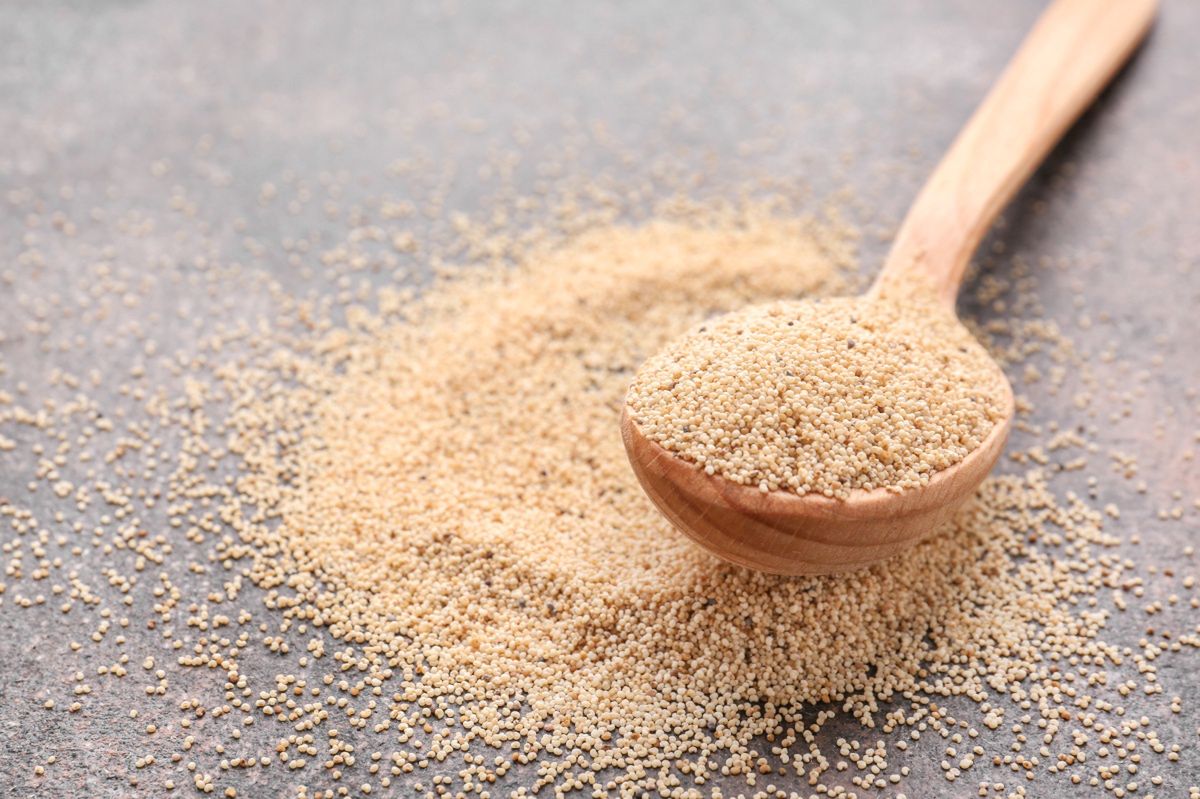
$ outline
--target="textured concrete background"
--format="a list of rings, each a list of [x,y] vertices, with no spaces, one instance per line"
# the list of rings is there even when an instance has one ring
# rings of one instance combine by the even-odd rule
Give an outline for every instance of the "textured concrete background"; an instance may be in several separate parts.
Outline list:
[[[86,365],[43,344],[94,334],[51,316],[46,334],[30,334],[31,316],[12,301],[87,291],[87,260],[106,244],[105,226],[83,225],[71,245],[50,245],[44,268],[16,268],[32,197],[78,218],[101,206],[111,219],[154,218],[154,229],[119,247],[123,262],[148,268],[205,257],[246,261],[300,288],[332,291],[285,256],[279,245],[303,236],[332,239],[343,224],[327,221],[317,202],[291,210],[259,203],[260,187],[342,171],[353,178],[344,203],[382,193],[418,192],[388,177],[386,166],[406,157],[459,167],[420,191],[443,195],[446,208],[470,211],[486,204],[490,190],[475,175],[498,151],[521,150],[515,185],[529,191],[548,170],[583,176],[604,172],[633,184],[652,179],[655,158],[678,151],[704,163],[713,177],[699,192],[717,194],[760,174],[802,177],[819,197],[848,187],[854,216],[870,233],[888,231],[1036,15],[1040,0],[988,4],[956,0],[760,3],[500,3],[68,2],[0,3],[0,267],[19,279],[0,283],[0,389],[26,380],[34,397],[54,366],[125,374],[139,353],[118,345],[91,354]],[[1084,259],[1086,270],[1047,269],[1036,276],[1043,310],[1093,353],[1111,348],[1119,357],[1100,374],[1114,390],[1132,391],[1130,421],[1112,427],[1104,395],[1086,412],[1037,385],[1018,387],[1038,402],[1037,421],[1057,419],[1092,427],[1101,448],[1090,463],[1100,496],[1121,506],[1123,532],[1140,531],[1143,543],[1128,550],[1142,562],[1171,564],[1198,535],[1194,507],[1179,521],[1160,521],[1157,512],[1200,497],[1200,470],[1183,456],[1197,430],[1197,400],[1184,392],[1200,385],[1200,131],[1200,2],[1167,0],[1160,24],[1130,70],[1067,140],[1009,213],[984,250]],[[218,678],[197,670],[131,725],[128,707],[147,707],[142,680],[103,680],[81,714],[66,715],[71,671],[111,661],[112,651],[71,655],[65,644],[83,629],[48,606],[21,611],[0,605],[0,796],[86,797],[160,795],[168,777],[194,792],[182,768],[165,764],[135,776],[134,760],[154,750],[162,765],[178,747],[179,729],[133,737],[157,713],[169,725],[180,697],[221,693]],[[185,299],[195,309],[196,329],[142,306],[112,328],[134,321],[163,341],[163,350],[185,349],[205,320],[251,318],[270,310],[269,297],[252,287],[230,285],[223,296],[187,296],[186,286],[161,290],[161,309]],[[1200,683],[1193,656],[1160,664],[1167,693],[1189,699],[1183,714],[1156,726],[1164,740],[1185,745],[1158,796],[1181,796],[1200,781]],[[940,777],[941,743],[929,737],[904,760],[914,771],[907,795],[970,795],[987,770],[951,786]],[[34,462],[23,447],[0,455],[0,495],[48,514],[49,498],[25,493]],[[249,770],[224,780],[249,796],[293,795],[296,775],[273,768]],[[1149,492],[1140,495],[1106,463],[1108,449],[1138,454]],[[269,651],[252,647],[243,658],[242,673],[268,680],[280,667]],[[168,655],[157,632],[134,627],[126,632],[130,653]],[[1106,638],[1135,643],[1148,623],[1141,613],[1119,615]],[[261,724],[246,732],[245,751],[270,748],[279,732]],[[1028,786],[1029,796],[1067,795],[1063,781],[1041,778]],[[861,246],[868,266],[882,257],[886,236],[868,235]],[[176,582],[198,592],[207,578],[179,572]],[[58,760],[41,778],[31,768],[52,753]],[[983,270],[1002,270],[1006,259],[984,257]],[[247,237],[267,246],[261,256],[247,254]],[[1060,483],[1088,491],[1082,472]],[[174,196],[184,196],[188,213],[171,213]],[[199,724],[197,749],[213,754]],[[47,696],[60,701],[56,713],[40,708]],[[1035,443],[1018,433],[1013,448]]]

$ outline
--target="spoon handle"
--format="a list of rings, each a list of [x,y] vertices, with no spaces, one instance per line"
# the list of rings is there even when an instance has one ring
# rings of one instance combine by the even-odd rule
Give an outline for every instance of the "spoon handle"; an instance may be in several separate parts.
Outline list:
[[[1077,118],[1128,59],[1150,29],[1158,0],[1056,0],[1046,9],[1000,77],[921,190],[902,225],[871,293],[933,294],[952,308],[965,267],[992,221]]]

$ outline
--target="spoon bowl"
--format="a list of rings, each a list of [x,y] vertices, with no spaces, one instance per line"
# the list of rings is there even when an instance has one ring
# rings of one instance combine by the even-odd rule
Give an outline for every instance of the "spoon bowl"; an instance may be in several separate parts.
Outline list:
[[[726,560],[764,572],[787,575],[839,573],[865,567],[894,556],[939,529],[971,497],[998,460],[1010,428],[1014,405],[1010,385],[1005,381],[1004,416],[976,449],[955,465],[934,473],[924,487],[898,492],[885,489],[854,490],[844,499],[779,490],[764,492],[757,487],[738,484],[717,475],[709,475],[695,463],[683,459],[642,435],[627,407],[621,417],[621,433],[631,465],[645,493],[672,524],[703,547]]]

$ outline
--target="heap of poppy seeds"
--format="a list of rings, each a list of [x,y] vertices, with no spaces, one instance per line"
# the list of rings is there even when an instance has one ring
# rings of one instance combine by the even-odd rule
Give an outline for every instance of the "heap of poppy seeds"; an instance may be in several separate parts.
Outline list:
[[[765,303],[768,327],[812,306],[795,302],[852,290],[853,237],[846,227],[751,205],[670,212],[633,226],[596,219],[584,229],[522,242],[480,234],[464,221],[462,251],[509,254],[516,262],[451,269],[419,292],[404,284],[358,289],[346,278],[376,262],[362,243],[376,241],[404,253],[432,251],[409,234],[362,221],[319,257],[344,289],[332,304],[299,301],[274,285],[271,322],[211,333],[193,354],[166,357],[154,383],[138,362],[117,391],[129,403],[111,414],[85,394],[106,376],[52,375],[71,399],[38,405],[23,387],[0,396],[0,441],[38,456],[28,489],[50,491],[59,509],[48,518],[10,498],[0,500],[6,582],[0,584],[0,612],[53,604],[88,626],[63,652],[67,696],[43,687],[30,699],[64,726],[101,708],[108,681],[141,679],[147,699],[127,711],[135,758],[131,786],[235,797],[247,771],[270,770],[303,798],[406,794],[428,798],[554,795],[705,797],[901,796],[917,762],[910,743],[933,737],[944,755],[934,771],[980,795],[1023,796],[1034,777],[1102,787],[1115,796],[1151,796],[1182,747],[1125,710],[1129,693],[1163,694],[1156,660],[1200,645],[1200,636],[1150,634],[1135,646],[1105,641],[1105,625],[1144,585],[1107,526],[1120,514],[1052,487],[1050,469],[991,478],[946,531],[883,565],[843,576],[782,578],[717,562],[674,532],[642,494],[624,459],[617,422],[636,367],[680,335],[725,312]],[[86,313],[141,303],[137,283],[102,268]],[[1073,357],[1051,326],[1010,327],[1009,360],[1038,347]],[[989,404],[985,395],[961,412],[957,447],[986,432]],[[1047,453],[1083,446],[1080,436],[1051,430],[1045,449],[1015,454],[1033,467],[1051,464]],[[156,631],[162,647],[131,653],[123,630],[134,624]],[[171,577],[174,567],[215,580],[208,593],[191,594]],[[213,266],[196,284],[218,286],[248,270]],[[35,760],[34,786],[54,784],[55,756]],[[78,566],[100,558],[106,586],[85,583]],[[275,744],[255,747],[243,733],[270,724]],[[271,678],[245,667],[260,652],[275,658]],[[150,592],[153,612],[134,619],[133,593]],[[120,654],[84,671],[88,651]],[[84,525],[85,512],[99,504],[103,516]],[[164,510],[163,528],[142,520]]]
[[[699,325],[650,360],[638,372],[628,394],[628,407],[642,434],[678,456],[738,484],[846,499],[851,491],[881,488],[897,492],[927,484],[933,474],[956,464],[981,444],[1005,413],[1008,391],[1004,377],[988,354],[948,310],[933,302],[868,297],[776,302],[737,311]]]

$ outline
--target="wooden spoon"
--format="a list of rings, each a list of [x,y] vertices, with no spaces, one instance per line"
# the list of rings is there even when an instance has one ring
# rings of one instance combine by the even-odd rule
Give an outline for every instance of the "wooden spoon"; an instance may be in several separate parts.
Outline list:
[[[968,261],[996,216],[1071,125],[1130,56],[1150,28],[1158,0],[1055,0],[1045,11],[999,79],[920,192],[901,227],[881,273],[869,292],[891,297],[920,295],[937,297],[953,312],[957,291]],[[1012,391],[1005,380],[1004,416],[978,448],[958,463],[933,475],[927,485],[897,493],[883,489],[854,491],[845,499],[743,486],[707,473],[643,436],[626,405],[621,424],[627,455],[646,493],[675,526],[721,558],[756,569],[779,574],[814,574],[846,571],[886,559],[934,532],[972,495],[1000,457],[1013,415]]]

